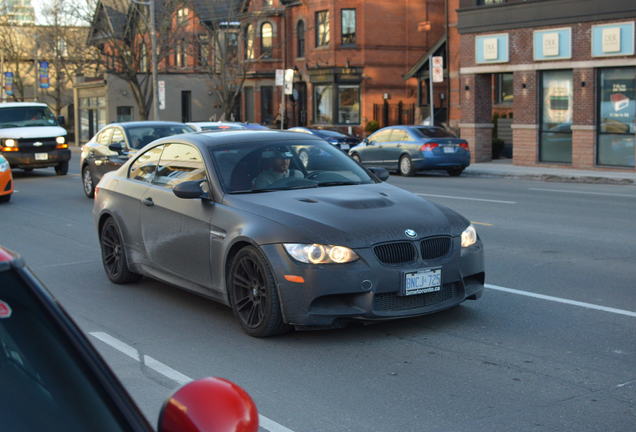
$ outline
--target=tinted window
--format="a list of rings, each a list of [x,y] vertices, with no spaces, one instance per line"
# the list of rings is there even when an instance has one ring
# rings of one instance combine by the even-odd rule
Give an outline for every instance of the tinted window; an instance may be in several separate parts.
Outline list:
[[[213,147],[210,151],[218,171],[224,190],[230,193],[248,193],[259,189],[270,190],[299,189],[316,187],[373,183],[367,172],[339,150],[323,141],[302,139],[285,143],[267,143],[259,142],[235,144]],[[301,160],[307,160],[306,168]]]
[[[90,365],[83,360],[72,344],[72,340],[26,283],[14,271],[1,271],[0,276],[0,298],[4,312],[11,308],[11,314],[0,319],[0,381],[4,389],[0,393],[0,415],[3,431],[35,431],[60,430],[72,432],[79,431],[120,431],[124,429],[109,405],[108,399],[91,371]]]
[[[97,143],[103,145],[109,145],[111,141],[110,140],[113,130],[113,128],[108,128],[99,133],[99,134],[96,140]]]
[[[386,129],[377,132],[369,137],[369,142],[380,143],[386,142],[390,141],[391,137],[391,129]]]
[[[147,182],[151,182],[152,180],[161,155],[164,145],[154,147],[141,154],[131,165],[129,173],[129,178]]]
[[[202,180],[206,178],[205,171],[205,165],[197,149],[191,146],[183,144],[168,144],[161,155],[159,166],[153,182],[155,184],[166,187],[171,189],[178,184],[187,181],[198,180]]]
[[[435,127],[419,127],[410,129],[416,134],[424,138],[452,138],[456,136],[443,129]]]
[[[113,134],[111,139],[111,143],[118,143],[122,142],[125,143],[125,138],[121,129],[117,128],[113,128]]]
[[[348,137],[340,132],[328,130],[324,130],[320,129],[322,130],[314,130],[315,134],[321,137],[332,137],[339,138]]]
[[[129,138],[130,146],[136,149],[139,149],[157,139],[169,136],[192,132],[194,130],[185,125],[178,125],[180,124],[172,125],[169,124],[165,125],[134,126],[126,128],[126,132]]]

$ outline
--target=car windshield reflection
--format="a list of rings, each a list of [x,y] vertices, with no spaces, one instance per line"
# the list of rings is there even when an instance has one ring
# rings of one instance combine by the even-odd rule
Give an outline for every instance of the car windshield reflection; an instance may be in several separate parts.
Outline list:
[[[297,143],[271,144],[258,143],[254,144],[218,146],[211,149],[211,153],[218,171],[224,190],[229,193],[255,193],[323,187],[357,185],[375,183],[365,170],[340,151],[325,143],[314,141]]]

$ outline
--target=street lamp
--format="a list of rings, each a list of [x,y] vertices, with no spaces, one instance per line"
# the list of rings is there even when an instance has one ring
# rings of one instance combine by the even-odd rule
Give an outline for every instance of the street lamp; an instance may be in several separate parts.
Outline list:
[[[141,0],[132,0],[133,3],[145,6],[149,6],[149,18],[150,24],[149,24],[151,36],[151,43],[152,83],[152,90],[153,92],[152,105],[153,120],[159,120],[158,105],[158,87],[157,64],[157,42],[155,26],[155,0],[139,1]]]

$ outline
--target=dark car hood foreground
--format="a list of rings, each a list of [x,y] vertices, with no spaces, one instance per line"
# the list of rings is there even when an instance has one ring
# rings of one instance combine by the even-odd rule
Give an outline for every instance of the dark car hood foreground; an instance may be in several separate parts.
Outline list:
[[[227,195],[227,204],[236,208],[277,222],[286,228],[284,238],[279,238],[276,242],[287,242],[336,244],[357,248],[365,247],[382,242],[400,240],[412,240],[404,233],[408,228],[416,231],[418,239],[434,235],[444,235],[459,236],[469,223],[465,218],[449,209],[426,200],[399,188],[384,183],[356,186],[340,186],[240,195]]]

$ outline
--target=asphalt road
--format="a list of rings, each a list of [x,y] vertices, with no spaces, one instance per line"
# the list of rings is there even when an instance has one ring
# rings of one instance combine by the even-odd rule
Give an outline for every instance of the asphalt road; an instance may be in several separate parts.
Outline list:
[[[69,176],[55,177],[52,169],[25,174],[14,170],[16,193],[10,204],[0,206],[0,243],[21,253],[93,341],[154,424],[162,403],[181,381],[212,375],[226,377],[243,386],[253,396],[262,415],[262,425],[272,432],[391,431],[633,431],[636,423],[636,190],[633,186],[566,184],[504,179],[436,176],[392,177],[389,182],[455,209],[475,222],[486,248],[488,287],[483,298],[432,316],[329,331],[297,332],[276,338],[254,339],[243,334],[228,308],[151,280],[121,287],[109,283],[101,266],[96,234],[90,214],[92,202],[83,196],[75,158]]]

